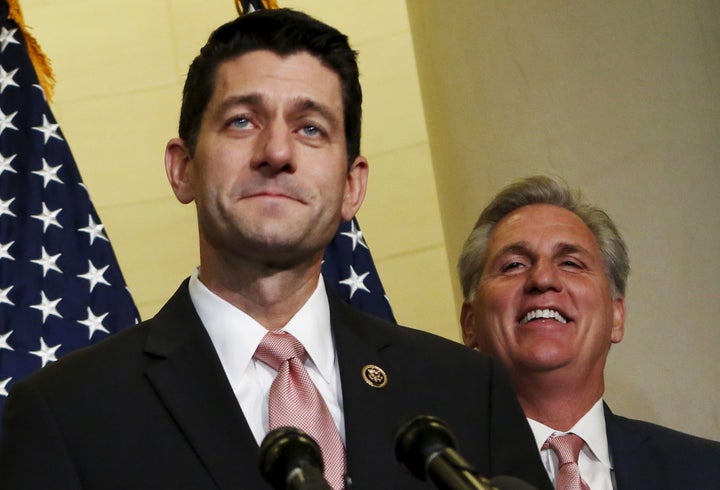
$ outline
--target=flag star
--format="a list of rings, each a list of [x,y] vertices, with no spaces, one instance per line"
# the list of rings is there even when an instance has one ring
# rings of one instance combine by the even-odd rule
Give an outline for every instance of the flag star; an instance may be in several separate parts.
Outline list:
[[[9,86],[14,86],[18,87],[19,85],[15,82],[14,77],[18,71],[18,67],[10,72],[6,72],[2,66],[0,66],[0,94],[2,94],[5,89]]]
[[[355,227],[355,222],[351,220],[351,230],[348,232],[343,232],[340,234],[351,238],[353,243],[352,248],[354,252],[358,243],[365,248],[368,249],[368,247],[364,239],[363,233],[360,229]]]
[[[17,111],[11,114],[6,114],[0,109],[0,136],[5,129],[11,129],[18,130],[12,123],[12,121],[17,114]]]
[[[43,126],[36,126],[31,128],[43,133],[45,144],[51,138],[55,138],[59,140],[63,141],[63,137],[59,136],[57,132],[59,127],[59,124],[50,123],[47,119],[46,115],[43,115]]]
[[[12,376],[0,381],[0,396],[8,396],[7,387],[7,385],[12,378]]]
[[[0,349],[6,349],[11,351],[15,350],[8,344],[7,340],[9,337],[13,332],[12,330],[4,334],[0,335]]]
[[[44,278],[49,270],[53,270],[62,273],[61,269],[57,265],[57,261],[61,254],[59,253],[55,255],[51,256],[47,253],[43,245],[40,259],[31,260],[31,262],[42,266],[43,270],[43,276]]]
[[[43,222],[43,232],[45,232],[50,225],[54,225],[62,229],[62,227],[57,220],[57,217],[62,210],[62,207],[56,210],[50,211],[47,207],[43,201],[43,210],[41,214],[36,215],[32,215],[32,217],[39,220]]]
[[[14,258],[9,252],[10,247],[16,242],[12,241],[11,242],[5,243],[0,243],[0,260],[4,259],[15,260]]]
[[[88,226],[80,229],[77,231],[88,233],[89,235],[91,246],[93,243],[95,238],[99,238],[108,241],[107,237],[105,236],[103,231],[105,226],[100,223],[95,223],[93,219],[92,215],[89,215]]]
[[[101,269],[97,269],[94,265],[91,260],[88,260],[89,268],[88,272],[84,274],[77,276],[79,277],[88,280],[90,284],[90,292],[92,292],[94,288],[98,283],[107,285],[111,284],[103,277],[105,272],[109,268],[109,264]]]
[[[10,155],[9,157],[6,157],[0,153],[0,175],[6,171],[14,173],[18,172],[11,166],[11,162],[16,158],[17,154]]]
[[[1,199],[0,200],[0,216],[7,215],[15,217],[16,215],[10,210],[10,206],[16,198],[12,198],[6,201]]]
[[[9,292],[13,289],[14,285],[13,287],[12,285],[7,288],[4,289],[0,288],[0,304],[6,304],[13,305],[14,307],[14,303],[8,298]]]
[[[350,276],[343,280],[339,281],[340,284],[346,285],[350,287],[350,299],[358,289],[364,290],[369,293],[371,291],[364,285],[364,280],[369,274],[369,272],[366,272],[360,275],[357,274],[351,264],[350,269]]]
[[[14,29],[9,30],[4,27],[0,31],[0,52],[4,52],[5,48],[10,44],[20,44],[19,41],[14,38],[14,34],[17,30],[17,28],[12,28]]]
[[[99,316],[94,315],[90,308],[91,307],[87,307],[88,318],[85,320],[79,320],[79,324],[80,323],[88,327],[89,334],[87,339],[91,339],[92,335],[97,331],[105,332],[109,334],[109,331],[104,327],[102,323],[105,318],[109,313],[105,313]]]
[[[42,336],[40,339],[41,345],[39,350],[30,352],[32,354],[37,356],[41,358],[42,362],[42,367],[44,367],[48,362],[52,362],[57,360],[55,353],[61,345],[61,344],[56,345],[51,347],[47,346]]]
[[[31,308],[37,309],[43,312],[43,323],[45,322],[48,316],[53,315],[58,317],[63,318],[58,312],[56,307],[61,300],[60,298],[54,300],[50,300],[46,297],[44,292],[41,292],[41,303],[35,305],[31,305]]]
[[[43,169],[38,171],[33,171],[32,173],[43,177],[43,188],[46,188],[49,182],[54,181],[63,184],[62,180],[57,176],[57,174],[62,165],[58,165],[54,167],[50,166],[44,158],[42,158],[43,165]]]

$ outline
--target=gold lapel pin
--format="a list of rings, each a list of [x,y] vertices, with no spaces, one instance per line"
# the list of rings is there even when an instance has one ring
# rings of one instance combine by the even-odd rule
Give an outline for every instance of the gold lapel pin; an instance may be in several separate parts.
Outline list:
[[[382,388],[386,386],[388,379],[385,371],[381,368],[375,365],[365,365],[362,369],[362,376],[365,382],[369,385],[375,388]]]

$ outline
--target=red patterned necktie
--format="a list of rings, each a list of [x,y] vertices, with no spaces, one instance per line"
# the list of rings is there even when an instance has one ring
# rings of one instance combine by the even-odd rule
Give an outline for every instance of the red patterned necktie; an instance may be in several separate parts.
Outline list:
[[[269,426],[271,430],[279,427],[290,426],[299,428],[315,439],[321,449],[324,463],[324,476],[333,489],[340,490],[344,488],[345,459],[345,450],[339,433],[325,402],[310,378],[304,365],[307,354],[302,344],[289,333],[280,331],[266,333],[253,356],[279,372],[269,390]]]
[[[584,444],[584,440],[575,434],[570,433],[562,436],[552,436],[547,439],[544,447],[553,450],[558,458],[558,472],[556,480],[556,490],[591,490],[586,482],[582,480],[578,465],[578,456]]]

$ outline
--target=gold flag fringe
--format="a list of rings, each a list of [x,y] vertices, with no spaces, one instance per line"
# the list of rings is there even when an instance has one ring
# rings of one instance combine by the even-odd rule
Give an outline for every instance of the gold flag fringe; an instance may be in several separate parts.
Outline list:
[[[266,9],[278,9],[279,7],[278,3],[274,0],[261,0],[261,2]],[[235,5],[239,16],[242,16],[244,14],[244,10],[242,6],[241,0],[235,0]]]
[[[43,51],[35,38],[30,34],[28,26],[25,25],[19,2],[19,0],[7,0],[9,8],[9,18],[15,21],[23,35],[27,46],[29,56],[36,72],[40,84],[45,94],[46,99],[50,102],[52,98],[55,84],[55,80],[50,61]]]

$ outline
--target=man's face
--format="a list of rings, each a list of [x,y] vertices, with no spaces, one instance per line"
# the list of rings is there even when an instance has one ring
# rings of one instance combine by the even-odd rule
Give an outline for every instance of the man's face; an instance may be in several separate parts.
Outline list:
[[[623,335],[625,310],[623,298],[612,300],[608,279],[604,271],[603,257],[591,231],[577,215],[563,208],[550,205],[537,204],[523,207],[505,216],[491,233],[487,249],[487,258],[473,301],[463,305],[462,322],[465,343],[498,356],[515,377],[561,369],[571,369],[579,375],[590,377],[587,382],[601,380],[606,357],[611,344],[621,341]]]
[[[314,57],[304,52],[284,57],[262,50],[248,53],[222,63],[217,69],[214,92],[203,115],[194,156],[189,154],[182,140],[171,140],[166,151],[166,169],[176,195],[181,202],[196,201],[200,232],[202,254],[240,255],[245,258],[284,267],[309,258],[319,258],[335,232],[341,219],[350,219],[358,209],[364,196],[367,174],[367,162],[360,156],[348,167],[340,83],[338,76]]]

